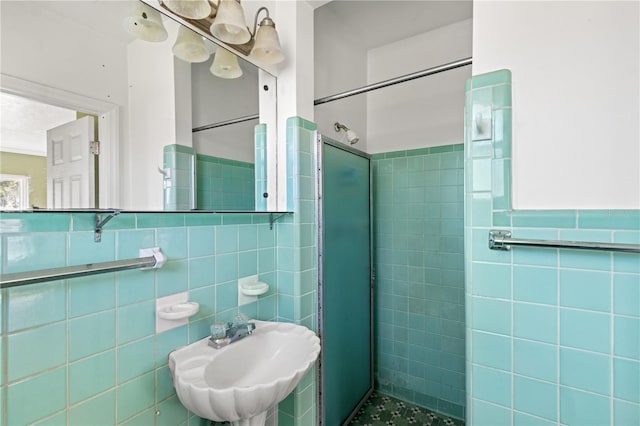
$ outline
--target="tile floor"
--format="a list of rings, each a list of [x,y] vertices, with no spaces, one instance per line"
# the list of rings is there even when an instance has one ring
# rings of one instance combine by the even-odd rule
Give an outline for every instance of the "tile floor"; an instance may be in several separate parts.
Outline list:
[[[349,426],[401,426],[410,425],[433,426],[464,426],[464,421],[452,418],[436,413],[424,408],[375,392],[373,392],[351,422]]]
[[[411,425],[422,426],[464,426],[464,421],[446,416],[415,405],[374,391],[350,423],[349,426],[407,426]],[[211,426],[226,426],[231,424],[226,422],[211,422]],[[338,426],[336,425],[326,425],[329,426]]]

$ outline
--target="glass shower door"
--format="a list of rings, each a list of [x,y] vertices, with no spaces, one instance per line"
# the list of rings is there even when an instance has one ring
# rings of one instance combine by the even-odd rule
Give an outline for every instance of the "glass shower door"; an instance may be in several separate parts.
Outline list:
[[[372,389],[371,276],[370,167],[369,155],[323,137],[320,144],[321,154],[321,200],[320,285],[321,293],[320,326],[322,341],[321,382],[322,414],[323,424],[329,426],[339,425],[349,418]]]

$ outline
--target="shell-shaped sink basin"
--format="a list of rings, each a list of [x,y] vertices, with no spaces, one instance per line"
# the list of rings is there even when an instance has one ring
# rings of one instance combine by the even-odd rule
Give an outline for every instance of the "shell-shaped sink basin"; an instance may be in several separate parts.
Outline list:
[[[177,395],[184,406],[200,417],[216,421],[229,421],[234,424],[251,425],[264,424],[267,410],[284,399],[295,387],[310,369],[317,358],[320,350],[319,338],[310,330],[303,326],[287,323],[252,321],[257,325],[252,334],[240,340],[218,349],[209,346],[207,338],[169,353],[169,365]]]

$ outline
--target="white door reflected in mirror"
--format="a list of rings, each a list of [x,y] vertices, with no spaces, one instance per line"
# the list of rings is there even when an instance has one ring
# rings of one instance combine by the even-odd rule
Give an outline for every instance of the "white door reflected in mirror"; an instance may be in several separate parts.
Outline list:
[[[87,116],[48,130],[46,135],[47,141],[47,205],[57,209],[90,208],[97,207],[94,200],[96,175],[94,153],[99,152],[91,147],[94,140],[94,118]]]

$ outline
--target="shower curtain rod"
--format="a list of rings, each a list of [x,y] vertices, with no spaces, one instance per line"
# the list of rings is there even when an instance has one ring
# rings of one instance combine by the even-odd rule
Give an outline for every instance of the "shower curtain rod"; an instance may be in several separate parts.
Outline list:
[[[376,83],[371,84],[355,89],[325,97],[316,99],[313,105],[318,105],[334,101],[386,87],[401,83],[451,70],[472,64],[472,58],[468,57],[460,60],[408,74]]]
[[[236,124],[257,119],[259,119],[259,114],[254,114],[252,115],[246,116],[228,120],[218,122],[198,127],[192,129],[192,133],[194,133],[206,130],[212,129],[229,125]]]
[[[451,70],[470,65],[472,64],[472,58],[468,57],[460,60],[408,74],[351,90],[314,100],[314,106],[338,100],[401,83]],[[255,114],[249,116],[241,117],[210,124],[198,127],[192,129],[192,133],[198,132],[248,121],[259,119],[259,114]]]

